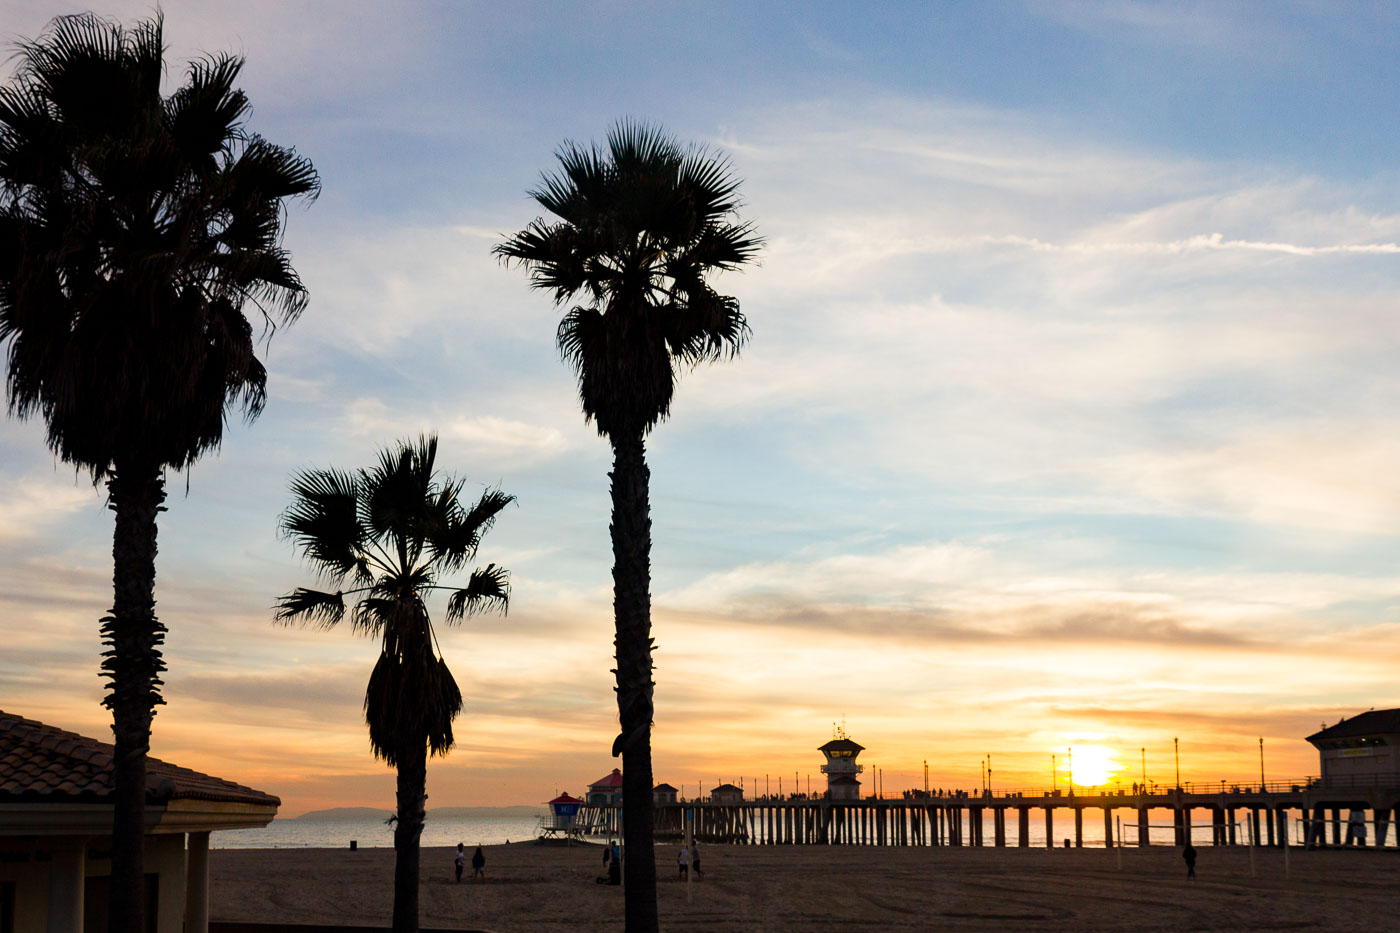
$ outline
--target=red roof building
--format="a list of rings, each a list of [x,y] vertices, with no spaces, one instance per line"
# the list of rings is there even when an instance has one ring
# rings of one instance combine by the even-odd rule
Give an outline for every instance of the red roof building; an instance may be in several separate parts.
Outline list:
[[[622,788],[623,780],[621,771],[614,768],[610,774],[589,785],[589,791],[587,795],[587,804],[592,805],[599,805],[608,806],[620,804],[622,797]]]
[[[105,930],[106,889],[110,872],[113,745],[0,711],[0,888],[9,890],[14,930],[35,929],[81,933],[86,914]],[[210,831],[266,826],[275,816],[281,800],[262,791],[148,757],[145,862],[155,912],[150,925],[159,933],[208,933],[208,852]]]

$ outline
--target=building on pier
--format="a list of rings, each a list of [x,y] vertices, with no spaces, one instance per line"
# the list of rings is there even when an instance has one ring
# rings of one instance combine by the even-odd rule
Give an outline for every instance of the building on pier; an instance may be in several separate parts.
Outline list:
[[[667,783],[662,783],[657,785],[653,789],[653,801],[655,805],[662,805],[677,804],[679,789]]]
[[[623,778],[619,769],[613,769],[610,774],[589,785],[588,792],[586,796],[587,803],[591,806],[614,806],[622,803]]]
[[[711,803],[722,804],[738,804],[743,802],[743,792],[741,788],[731,783],[724,783],[713,788],[710,794]]]
[[[860,800],[860,782],[855,776],[863,771],[863,765],[857,764],[855,760],[864,747],[851,740],[842,727],[836,727],[834,738],[819,748],[826,758],[826,764],[821,766],[821,771],[827,775],[828,783],[827,797],[831,800]]]
[[[1400,784],[1400,709],[1367,711],[1350,719],[1345,719],[1306,738],[1320,752],[1320,777],[1323,784],[1340,782],[1369,784],[1383,782]]]

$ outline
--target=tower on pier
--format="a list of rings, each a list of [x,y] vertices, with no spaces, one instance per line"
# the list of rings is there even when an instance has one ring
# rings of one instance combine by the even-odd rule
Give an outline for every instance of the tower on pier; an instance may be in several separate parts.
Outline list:
[[[865,749],[848,737],[843,726],[834,726],[833,739],[819,748],[826,758],[826,762],[820,769],[828,777],[828,798],[832,800],[860,800],[860,783],[856,776],[863,771],[863,766],[856,762],[857,755]]]

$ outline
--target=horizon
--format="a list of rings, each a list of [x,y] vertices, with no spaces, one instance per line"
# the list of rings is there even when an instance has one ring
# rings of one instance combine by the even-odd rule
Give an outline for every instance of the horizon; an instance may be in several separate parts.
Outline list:
[[[436,429],[445,471],[516,496],[479,552],[513,573],[511,612],[446,626],[443,604],[430,604],[444,655],[465,696],[453,753],[428,763],[429,806],[536,805],[621,766],[608,753],[616,733],[606,445],[582,419],[573,377],[553,346],[558,310],[489,249],[539,213],[527,196],[564,141],[599,141],[615,120],[635,116],[729,157],[764,249],[755,268],[718,277],[718,289],[739,299],[754,333],[739,358],[682,374],[672,415],[650,435],[653,624],[657,645],[654,777],[679,786],[819,774],[818,744],[842,721],[893,790],[931,786],[973,788],[988,754],[998,787],[1048,787],[1054,756],[1095,747],[1095,770],[1123,783],[1173,774],[1173,738],[1180,737],[1183,780],[1257,782],[1261,736],[1268,779],[1316,774],[1316,724],[1400,704],[1400,579],[1395,570],[1400,511],[1400,339],[1392,311],[1400,280],[1400,129],[1381,90],[1400,77],[1400,11],[1355,3],[1178,5],[1137,0],[785,7],[731,2],[658,10],[629,1],[588,7],[166,2],[167,84],[204,50],[242,52],[251,130],[312,159],[324,180],[318,202],[289,211],[284,242],[311,295],[307,311],[263,348],[270,400],[256,424],[230,423],[222,449],[169,478],[155,585],[168,665],[150,755],[278,795],[286,812],[393,804],[394,774],[370,753],[360,703],[378,647],[364,637],[273,625],[276,598],[314,579],[275,527],[297,469],[364,466],[394,440]],[[41,421],[0,423],[0,709],[110,742],[99,672],[98,620],[111,604],[111,517],[98,490],[47,451]],[[45,0],[0,0],[5,43],[35,36],[67,7]],[[118,0],[96,11],[129,24],[152,13],[147,0]]]

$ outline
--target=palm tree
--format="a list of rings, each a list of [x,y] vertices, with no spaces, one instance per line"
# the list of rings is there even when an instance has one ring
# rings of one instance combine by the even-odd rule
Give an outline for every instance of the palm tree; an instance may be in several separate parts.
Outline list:
[[[712,271],[735,269],[753,259],[761,244],[750,224],[736,220],[738,183],[725,159],[701,148],[685,149],[656,127],[622,121],[608,133],[606,150],[566,143],[557,154],[561,170],[545,176],[530,196],[558,220],[537,219],[493,250],[499,258],[526,266],[533,286],[551,293],[557,306],[583,299],[566,311],[556,333],[559,351],[577,373],[583,413],[610,442],[615,457],[611,479],[616,675],[620,730],[611,752],[624,758],[623,804],[626,882],[626,929],[633,932],[658,929],[652,832],[652,777],[650,732],[653,716],[652,643],[650,616],[650,522],[644,438],[669,412],[679,369],[737,355],[749,331],[736,299],[717,293],[706,280]]]
[[[419,838],[423,827],[427,754],[445,755],[454,744],[452,722],[463,706],[459,688],[439,653],[424,598],[434,590],[450,590],[445,619],[451,624],[485,609],[507,610],[509,590],[508,571],[493,564],[471,571],[464,587],[451,587],[437,583],[474,560],[481,538],[514,497],[490,488],[472,505],[462,501],[463,482],[435,474],[436,436],[381,451],[377,466],[352,473],[316,469],[298,474],[292,483],[293,503],[281,517],[281,528],[335,592],[299,588],[280,599],[276,618],[284,623],[301,622],[331,629],[347,616],[346,596],[355,598],[348,614],[353,631],[381,639],[380,654],[367,686],[364,707],[373,754],[397,770],[396,860],[393,929],[398,933],[418,930]]]
[[[310,162],[247,131],[248,99],[235,85],[243,60],[223,53],[190,63],[184,83],[167,98],[159,93],[163,70],[162,20],[159,14],[128,29],[90,14],[56,18],[38,39],[21,43],[12,83],[0,89],[0,342],[7,342],[7,394],[11,415],[45,419],[48,445],[58,457],[105,483],[114,517],[114,607],[100,624],[106,647],[102,664],[115,739],[113,857],[110,914],[113,931],[143,931],[143,818],[150,726],[160,695],[164,627],[153,613],[156,535],[166,470],[184,470],[222,441],[226,415],[239,408],[250,421],[264,408],[266,375],[245,305],[257,308],[263,335],[299,316],[307,296],[280,242],[286,200],[316,195],[320,182]]]

